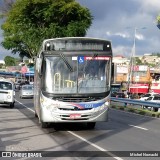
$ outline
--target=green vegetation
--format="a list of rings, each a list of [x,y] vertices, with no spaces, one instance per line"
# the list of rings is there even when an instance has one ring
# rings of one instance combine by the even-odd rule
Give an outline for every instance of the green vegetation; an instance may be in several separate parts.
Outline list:
[[[16,0],[15,3],[11,2],[9,6],[7,11],[2,13],[5,17],[5,21],[1,27],[4,32],[4,40],[1,45],[6,49],[11,50],[13,54],[18,54],[22,57],[27,56],[25,57],[32,58],[37,55],[38,49],[41,43],[44,39],[60,37],[66,37],[85,36],[88,29],[92,23],[93,18],[89,10],[85,7],[80,6],[80,4],[74,0]]]
[[[135,57],[136,66],[137,65],[142,65],[143,64],[141,60],[140,61],[139,57]]]
[[[143,115],[152,116],[150,117],[155,117],[159,118],[160,116],[160,112],[155,112],[143,109],[136,108],[130,107],[132,106],[127,106],[127,107],[115,105],[111,105],[111,109],[112,108],[120,110],[123,110],[129,112],[135,113]]]
[[[16,66],[16,59],[15,58],[10,56],[6,56],[4,59],[6,67],[7,66]]]
[[[158,15],[156,19],[158,25],[159,23],[160,25],[160,15]]]

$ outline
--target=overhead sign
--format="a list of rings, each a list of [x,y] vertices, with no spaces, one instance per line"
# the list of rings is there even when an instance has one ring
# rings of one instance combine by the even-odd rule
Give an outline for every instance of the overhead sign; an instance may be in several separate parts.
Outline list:
[[[109,60],[111,58],[109,57],[93,57],[95,58],[91,57],[84,57],[85,60]]]

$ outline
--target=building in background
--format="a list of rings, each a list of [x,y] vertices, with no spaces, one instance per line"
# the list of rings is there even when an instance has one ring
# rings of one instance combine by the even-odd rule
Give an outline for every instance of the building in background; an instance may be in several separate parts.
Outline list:
[[[5,65],[5,61],[4,60],[0,60],[0,64]]]
[[[150,68],[146,65],[136,65],[135,67],[134,65],[132,69],[131,67],[130,79],[128,87],[129,87],[129,92],[132,93],[139,94],[143,94],[148,93],[150,89],[151,77],[150,72]]]

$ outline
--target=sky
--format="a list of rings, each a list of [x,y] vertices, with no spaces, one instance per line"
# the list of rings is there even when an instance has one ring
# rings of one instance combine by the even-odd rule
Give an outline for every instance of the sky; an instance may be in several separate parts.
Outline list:
[[[83,6],[89,9],[94,19],[93,19],[91,27],[87,30],[87,37],[101,38],[109,40],[112,42],[113,55],[122,55],[126,57],[130,57],[132,53],[133,44],[135,38],[135,56],[141,56],[147,53],[160,53],[160,31],[157,26],[156,19],[157,15],[160,15],[160,0],[75,0]],[[14,56],[10,51],[6,50],[0,45],[0,59],[3,59],[7,55]],[[0,29],[0,43],[3,39],[2,31]],[[136,35],[135,33],[136,30]]]
[[[157,26],[156,19],[157,15],[160,15],[160,0],[76,0],[81,4],[89,9],[94,18],[92,25],[88,31],[86,36],[101,38],[111,40],[112,44],[113,52],[114,55],[122,55],[126,57],[130,57],[132,53],[132,50],[134,42],[135,37],[135,56],[141,56],[147,53],[160,53],[160,31]],[[136,35],[135,33],[136,30]]]

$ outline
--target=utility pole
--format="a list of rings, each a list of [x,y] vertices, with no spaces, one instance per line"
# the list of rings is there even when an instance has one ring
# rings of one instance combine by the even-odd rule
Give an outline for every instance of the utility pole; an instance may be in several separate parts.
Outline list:
[[[129,90],[131,81],[132,83],[133,81],[133,75],[132,77],[133,72],[134,60],[136,52],[136,32],[137,28],[135,26],[134,33],[134,40],[132,49],[130,59],[130,65],[128,79],[128,88],[127,86],[129,92]]]

